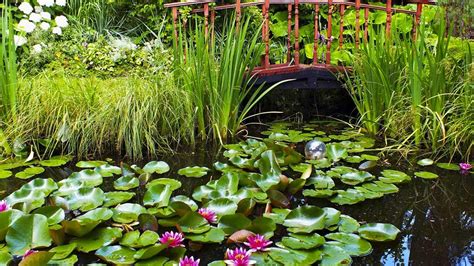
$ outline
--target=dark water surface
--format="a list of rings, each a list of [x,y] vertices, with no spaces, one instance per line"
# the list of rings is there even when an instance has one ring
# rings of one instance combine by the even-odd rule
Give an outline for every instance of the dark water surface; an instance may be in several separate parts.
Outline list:
[[[444,170],[434,166],[422,167],[424,171],[430,171],[438,174],[440,178],[433,180],[423,180],[415,177],[411,183],[398,185],[401,192],[387,195],[379,199],[369,200],[350,206],[338,206],[324,199],[318,200],[311,198],[298,197],[292,205],[308,203],[322,207],[335,207],[343,213],[352,216],[360,222],[377,222],[390,223],[398,227],[402,232],[395,241],[384,243],[371,242],[374,248],[373,253],[365,257],[355,258],[352,265],[474,265],[474,175],[462,175],[455,171]],[[171,171],[161,176],[175,178],[182,182],[182,187],[172,195],[182,194],[190,196],[194,188],[220,176],[218,172],[213,172],[206,177],[199,179],[182,177],[176,174],[177,170],[183,167],[197,165],[212,168],[213,163],[221,158],[218,150],[199,149],[194,152],[182,152],[163,157],[149,159],[165,160],[171,166]],[[198,256],[203,264],[216,260],[222,260],[226,245],[205,245],[203,249],[197,252],[187,252],[192,255]],[[382,169],[396,169],[407,172],[412,177],[414,172],[419,171],[421,167],[408,165],[407,160],[393,157],[388,159],[391,164]],[[0,199],[5,197],[28,181],[18,179],[0,180]],[[40,177],[51,177],[57,180],[64,178],[69,172],[79,170],[72,167],[54,171],[49,169]],[[113,190],[112,182],[115,178],[104,178],[103,191]],[[92,262],[98,262],[95,257],[85,255],[80,257],[81,264]],[[370,172],[377,176],[381,169],[371,169]],[[279,238],[277,230],[275,239]],[[141,198],[139,190],[137,198]]]

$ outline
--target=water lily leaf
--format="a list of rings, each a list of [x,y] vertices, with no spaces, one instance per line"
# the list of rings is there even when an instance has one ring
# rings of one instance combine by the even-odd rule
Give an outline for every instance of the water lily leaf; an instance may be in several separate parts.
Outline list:
[[[339,231],[345,233],[352,233],[357,232],[358,228],[359,230],[360,225],[357,220],[347,215],[341,214],[340,216],[339,227]]]
[[[192,166],[194,167],[186,167],[179,170],[178,169],[178,174],[181,175],[188,177],[192,177],[199,178],[204,176],[207,175],[207,174],[210,169],[206,167]]]
[[[282,241],[282,244],[289,248],[294,249],[312,249],[321,246],[325,243],[325,238],[316,233],[308,235],[300,234],[294,234],[290,233],[288,237],[283,237],[281,241]]]
[[[59,246],[53,248],[48,251],[54,254],[55,255],[51,258],[54,260],[59,260],[67,258],[75,249],[76,248],[76,244],[74,243],[70,243],[70,244]]]
[[[6,211],[0,212],[0,242],[4,242],[3,241],[9,228],[16,220],[24,215],[24,213],[18,210],[14,209],[11,209]]]
[[[169,202],[172,192],[173,191],[169,185],[157,184],[154,185],[149,187],[145,193],[143,199],[143,203],[145,206],[166,207],[168,206]]]
[[[268,191],[271,187],[280,183],[281,170],[279,166],[275,156],[272,150],[268,150],[261,154],[261,158],[256,162],[262,175],[253,175],[253,179],[260,188],[264,191]]]
[[[112,244],[122,237],[121,229],[117,228],[103,227],[105,228],[97,228],[90,233],[85,236],[71,240],[71,243],[75,243],[77,245],[76,249],[81,252],[85,252],[86,253],[94,251],[104,246],[107,246]]]
[[[61,223],[66,233],[74,236],[81,237],[87,234],[93,230],[98,225],[104,221],[108,220],[113,216],[113,212],[106,208],[97,208],[73,219],[69,221],[65,220]]]
[[[327,198],[330,197],[336,193],[336,191],[329,189],[322,189],[312,190],[307,189],[303,190],[302,194],[307,197],[323,198]]]
[[[143,213],[146,213],[146,208],[138,204],[130,203],[127,203],[118,205],[113,209],[112,208],[113,214],[112,218],[115,222],[120,223],[127,224],[138,220],[138,216]]]
[[[222,217],[224,215],[230,214],[234,214],[237,210],[238,206],[235,202],[229,199],[225,198],[221,198],[217,199],[214,199],[207,203],[204,207],[208,208],[216,213],[218,217]]]
[[[310,233],[316,230],[324,229],[325,219],[326,214],[323,209],[315,206],[311,206],[307,205],[298,207],[290,212],[287,216],[283,224],[284,226],[288,227],[288,231],[295,233]]]
[[[395,240],[400,231],[398,228],[390,224],[380,223],[369,223],[361,226],[358,230],[358,232],[362,238],[373,241],[386,241]]]
[[[82,188],[86,187],[86,186],[83,181],[79,180],[63,180],[59,182],[60,186],[58,190],[54,192],[54,195],[57,196],[65,196],[69,195],[74,192]]]
[[[325,228],[330,230],[332,229],[336,229],[334,227],[335,225],[337,229],[338,222],[339,223],[341,212],[336,209],[328,207],[324,207],[323,210],[325,213]]]
[[[210,228],[209,224],[205,218],[204,218],[199,214],[195,212],[190,212],[186,214],[186,215],[179,219],[178,224],[183,232],[185,233],[189,233],[200,234],[208,231]]]
[[[72,194],[66,197],[67,202],[70,210],[76,210],[78,209],[83,212],[89,211],[101,206],[105,197],[104,196],[104,192],[99,188],[84,187],[79,189],[78,191],[72,192]]]
[[[105,164],[107,164],[107,162],[105,161],[96,160],[92,161],[80,161],[76,163],[76,167],[81,168],[95,168]]]
[[[166,162],[162,161],[150,161],[143,167],[143,171],[146,173],[152,174],[153,173],[162,174],[168,172],[170,169],[169,165]]]
[[[46,196],[44,192],[37,190],[21,189],[14,192],[7,197],[5,199],[9,206],[16,207],[14,208],[20,209],[26,213],[29,213],[30,211],[40,207],[44,205]]]
[[[131,176],[123,176],[114,181],[114,188],[117,190],[129,190],[135,188],[139,186],[139,182],[138,178]]]
[[[341,205],[352,205],[360,202],[365,200],[365,198],[362,193],[354,189],[348,189],[346,190],[338,190],[336,196],[330,199],[331,202],[334,203]]]
[[[232,235],[230,235],[227,242],[228,244],[235,243],[243,243],[247,241],[248,237],[256,235],[255,234],[255,233],[251,231],[244,229],[234,232]],[[224,232],[223,230],[222,232]]]
[[[258,234],[263,235],[267,238],[272,238],[276,229],[276,224],[272,219],[265,217],[257,217],[252,221],[251,225],[247,229],[253,232]]]
[[[163,244],[159,243],[152,246],[151,246],[138,250],[134,256],[135,259],[139,260],[148,259],[153,257],[158,254],[162,251],[166,249],[168,246],[167,244]]]
[[[433,163],[435,162],[431,159],[427,158],[423,159],[422,159],[418,161],[417,160],[417,164],[421,166],[427,166],[435,164]]]
[[[41,166],[48,167],[58,167],[66,164],[68,161],[63,159],[57,158],[59,159],[52,159],[39,161],[39,163]]]
[[[50,247],[52,240],[49,234],[49,231],[47,219],[45,216],[38,214],[33,214],[31,215],[25,215],[16,219],[10,227],[6,235],[6,242],[10,252],[17,255],[23,255],[27,250],[32,249],[43,247]]]
[[[313,265],[322,258],[322,253],[319,249],[301,250],[287,249],[279,248],[275,248],[271,247],[273,248],[269,248],[269,252],[268,254],[274,262],[269,265],[274,265],[278,262],[284,265]]]
[[[148,213],[143,213],[139,215],[138,219],[140,227],[141,230],[144,231],[148,230],[153,231],[157,231],[158,229],[158,222],[155,216]]]
[[[364,198],[369,199],[375,199],[383,197],[384,195],[383,193],[370,190],[369,190],[365,188],[360,186],[358,186],[354,187],[354,189],[362,194]]]
[[[45,206],[35,210],[33,213],[35,214],[39,214],[43,215],[48,218],[47,219],[49,225],[53,225],[62,222],[65,218],[65,214],[64,210],[59,207],[55,206]]]
[[[285,209],[273,208],[271,213],[265,213],[262,215],[266,218],[272,219],[276,224],[283,224],[283,223],[286,218],[286,217],[290,212],[290,210],[289,209]]]
[[[315,185],[313,186],[317,189],[330,189],[334,187],[336,185],[335,184],[332,178],[328,176],[324,175],[318,175],[309,178],[306,184],[309,185]]]
[[[332,165],[332,161],[327,158],[322,158],[324,159],[316,160],[307,160],[307,162],[311,163],[314,167],[316,169],[321,169],[328,168]]]
[[[33,177],[44,172],[46,170],[42,167],[29,167],[20,172],[16,173],[15,177],[22,179],[28,179]]]
[[[249,216],[252,213],[257,202],[252,198],[246,198],[238,202],[238,208],[236,212],[244,214],[245,216]]]
[[[178,201],[179,202],[174,202],[170,203],[170,207],[173,211],[173,215],[183,216],[190,212],[193,212],[189,206],[186,203]],[[169,216],[168,216],[166,217],[171,217]]]
[[[372,251],[372,245],[367,241],[363,239],[359,236],[355,234],[347,233],[332,233],[325,235],[325,238],[337,241],[336,243],[332,242],[326,242],[330,245],[335,245],[341,248],[348,254],[352,256],[364,256],[370,254]]]
[[[293,171],[298,172],[304,173],[308,168],[311,165],[307,163],[300,163],[298,164],[291,164],[290,167]]]
[[[5,251],[0,251],[0,265],[10,265],[11,261],[12,261],[13,257],[9,252]]]
[[[377,156],[366,154],[362,154],[361,157],[366,160],[371,161],[377,161],[381,159]]]
[[[106,246],[101,248],[95,252],[96,255],[105,261],[109,263],[121,265],[133,264],[137,260],[135,260],[134,256],[136,252],[132,249],[131,248],[123,247],[119,245],[114,245],[116,246]]]
[[[128,201],[134,197],[136,193],[128,192],[120,192],[115,191],[111,192],[108,192],[104,193],[105,199],[104,197],[104,202],[103,207],[112,207],[117,205]]]
[[[150,259],[138,261],[135,265],[138,266],[170,266],[172,265],[168,265],[169,259],[166,257],[159,256],[155,256]]]
[[[420,171],[422,172],[415,172],[415,176],[425,179],[435,179],[439,177],[437,174],[430,172],[424,171]]]
[[[400,171],[394,170],[384,170],[380,173],[382,173],[383,177],[379,177],[379,180],[386,183],[391,183],[396,184],[400,183],[407,182],[411,181],[411,177],[409,176],[405,173]]]
[[[323,247],[323,254],[321,262],[321,266],[345,265],[349,265],[353,262],[349,254],[343,249],[342,248],[335,245],[326,245],[326,243]]]
[[[78,258],[77,255],[72,255],[68,257],[63,259],[58,260],[54,259],[51,259],[48,263],[47,265],[50,266],[50,265],[53,266],[59,265],[64,266],[74,266],[78,262]]]
[[[145,188],[149,188],[156,185],[165,185],[169,186],[172,191],[173,191],[180,188],[182,186],[181,182],[175,179],[169,178],[159,178],[153,180],[145,186],[147,187]]]
[[[202,234],[196,234],[198,235],[192,234],[187,234],[186,237],[188,239],[195,242],[208,243],[220,243],[224,240],[225,236],[225,234],[223,230],[218,228],[211,228],[210,230]]]
[[[459,171],[460,169],[459,165],[458,165],[451,163],[437,163],[436,166],[438,166],[440,168],[448,170]]]
[[[139,231],[131,231],[126,233],[120,241],[121,245],[133,248],[140,248],[152,245],[156,243],[159,239],[159,235],[156,232],[148,230],[142,233],[141,235]]]
[[[290,204],[290,202],[288,198],[281,192],[277,190],[268,190],[267,192],[268,198],[269,198],[272,205],[276,207],[283,208],[288,208]]]
[[[114,166],[108,164],[104,164],[100,166],[99,166],[94,169],[94,171],[98,173],[103,177],[112,177],[115,173],[115,175],[119,175],[122,173],[122,169],[120,167]]]
[[[383,183],[385,182],[379,181],[373,181],[375,182],[366,183],[361,186],[369,190],[382,193],[385,194],[396,193],[399,191],[398,187],[393,184]]]
[[[75,180],[82,181],[86,187],[95,187],[100,185],[103,183],[103,179],[101,175],[97,172],[93,170],[89,169],[87,169],[79,172],[75,172],[72,174],[66,179],[59,182],[61,186],[64,184]]]
[[[54,180],[50,178],[46,179],[43,179],[37,178],[20,187],[20,190],[31,190],[38,191],[42,192],[47,196],[52,192],[57,189],[58,189],[58,186]]]
[[[239,213],[235,214],[225,215],[220,219],[218,226],[218,228],[222,230],[228,235],[230,235],[240,230],[246,229],[248,228],[252,225],[252,221],[244,215]]]
[[[296,179],[290,182],[287,188],[287,193],[294,195],[298,192],[305,186],[306,180],[304,179],[298,178],[300,179]]]
[[[354,164],[362,162],[365,159],[361,157],[356,155],[357,156],[350,156],[344,159],[346,162],[350,163],[354,163]]]
[[[195,201],[186,196],[182,195],[178,195],[171,198],[171,202],[182,202],[189,206],[192,211],[196,211],[198,210],[198,206]]]
[[[7,170],[0,169],[0,179],[3,179],[11,177],[14,174],[11,171]]]
[[[327,155],[328,159],[334,162],[336,162],[347,157],[348,155],[347,149],[342,146],[341,144],[337,143],[333,144],[328,144],[327,147]]]
[[[365,162],[359,165],[358,169],[361,170],[367,170],[375,167],[376,165],[377,167],[377,161],[372,161],[368,160],[370,161],[365,161]]]
[[[48,263],[54,255],[54,253],[52,253],[45,251],[38,251],[22,259],[18,265],[21,266],[29,266],[44,265],[48,264]]]
[[[351,172],[347,173],[341,175],[341,178],[340,178],[343,183],[350,185],[356,185],[367,181],[374,177],[373,176],[373,175],[367,172],[363,171],[359,171],[355,172]]]

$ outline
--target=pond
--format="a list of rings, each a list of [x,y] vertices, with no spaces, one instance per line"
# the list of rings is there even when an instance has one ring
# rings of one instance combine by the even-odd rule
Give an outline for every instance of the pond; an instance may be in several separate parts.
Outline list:
[[[161,178],[173,178],[182,184],[172,192],[173,196],[184,195],[194,199],[198,206],[202,205],[197,199],[205,202],[207,197],[215,199],[214,193],[220,193],[221,197],[235,198],[237,194],[229,191],[195,192],[212,180],[217,180],[231,167],[234,172],[261,172],[263,177],[266,171],[275,171],[272,167],[254,167],[253,154],[257,151],[260,160],[264,157],[263,153],[269,148],[275,152],[276,161],[281,164],[281,171],[290,179],[288,188],[279,190],[284,193],[269,193],[278,189],[268,189],[266,194],[254,189],[254,197],[258,203],[250,210],[250,220],[256,219],[264,213],[281,209],[285,204],[293,210],[306,205],[334,208],[358,221],[361,226],[367,223],[379,223],[392,224],[400,230],[394,241],[370,241],[371,248],[367,252],[363,251],[366,241],[356,236],[363,244],[351,242],[351,239],[332,237],[344,244],[335,244],[349,253],[355,249],[361,256],[351,255],[354,265],[408,265],[470,265],[474,263],[474,179],[472,173],[462,174],[457,170],[442,169],[436,165],[420,166],[415,159],[408,159],[395,155],[384,157],[377,155],[376,147],[382,147],[380,143],[352,129],[341,130],[341,125],[310,123],[299,127],[286,123],[280,123],[255,134],[258,139],[266,138],[265,143],[260,141],[243,142],[239,145],[227,145],[225,149],[204,147],[183,151],[150,160],[165,161],[169,166],[169,170],[159,163],[150,164],[153,174],[140,177],[137,184],[130,178],[117,182],[120,176],[125,175],[125,169],[139,173],[142,169],[125,166],[134,164],[142,166],[149,162],[128,162],[121,165],[119,159],[109,164],[122,166],[117,175],[112,168],[99,167],[94,170],[102,174],[101,182],[93,185],[101,188],[104,192],[118,190],[137,193],[134,197],[124,201],[142,203],[148,200],[146,183],[150,184]],[[88,171],[76,166],[76,161],[60,167],[44,167],[45,171],[27,180],[11,177],[0,180],[0,199],[7,197],[35,178],[53,178],[61,187],[66,186],[61,181],[74,172]],[[196,242],[187,244],[186,255],[201,258],[201,265],[223,260],[226,249],[244,245],[212,243],[202,244]],[[315,137],[327,142],[329,162],[323,160],[303,162],[301,158],[297,161],[297,153],[303,154],[304,143]],[[164,192],[152,194],[152,203],[148,211],[160,217],[158,234],[177,229],[165,226],[167,219],[173,226],[175,213],[170,213],[161,203],[170,199],[162,196]],[[287,229],[299,234],[312,232],[303,228],[283,226],[277,222],[276,230],[260,230],[273,240],[273,247],[288,235]],[[67,193],[59,196],[68,202],[69,206],[76,204],[74,211],[66,211],[65,220],[70,220],[101,205],[107,205],[107,201],[80,211],[88,199],[69,200]],[[106,222],[106,226],[115,226],[123,231],[142,228],[142,224],[134,223],[137,219],[125,217]],[[77,256],[78,264],[105,263],[93,254],[97,247],[88,253],[73,251]],[[341,229],[341,219],[337,216],[336,226],[328,226],[327,215],[325,229],[315,231],[323,236]],[[271,186],[271,181],[256,178],[259,189]],[[311,176],[299,185],[295,181],[308,174],[307,165],[311,165]],[[57,198],[50,196],[47,201],[39,205],[62,204]],[[325,264],[330,265],[337,261],[342,263],[350,261],[334,256],[333,260],[326,259]],[[76,176],[94,183],[94,175],[90,173]],[[239,187],[249,186],[245,177],[240,177]],[[274,210],[268,209],[269,204],[265,204],[267,193]],[[190,235],[197,236],[197,230],[202,227],[192,228]],[[364,170],[356,170],[362,163],[369,166]],[[286,261],[272,255],[270,261]],[[186,211],[188,207],[177,206],[175,210]],[[443,167],[456,169],[456,165],[444,164]],[[118,238],[114,241],[109,241],[106,245],[117,245]],[[191,175],[203,177],[183,177],[184,171]],[[200,169],[184,168],[190,166],[208,167]],[[111,262],[117,262],[104,254],[100,254]],[[0,253],[6,251],[0,240]],[[74,194],[75,183],[71,182],[73,189],[67,192]],[[82,167],[94,166],[82,161]],[[28,208],[28,203],[14,207]],[[16,173],[24,168],[16,168],[11,171]],[[285,143],[279,146],[272,146],[272,143]],[[224,204],[216,210],[230,207]],[[131,224],[131,227],[121,226],[117,224]],[[165,184],[175,186],[168,179]],[[226,209],[222,215],[218,213],[219,218],[226,215]],[[184,228],[192,226],[179,223]],[[313,217],[298,217],[304,220]],[[16,263],[22,258],[16,256]],[[295,162],[290,165],[285,160]],[[241,212],[240,202],[237,212]],[[229,230],[228,224],[222,228]],[[37,250],[49,250],[41,247]],[[0,221],[0,238],[2,226]],[[415,173],[423,178],[415,177]]]

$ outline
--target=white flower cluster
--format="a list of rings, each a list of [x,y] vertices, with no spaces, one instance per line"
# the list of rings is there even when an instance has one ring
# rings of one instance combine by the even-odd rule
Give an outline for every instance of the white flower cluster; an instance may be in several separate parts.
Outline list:
[[[25,35],[33,32],[37,29],[44,31],[51,30],[52,34],[62,35],[62,29],[69,25],[68,20],[64,15],[57,15],[53,21],[51,13],[43,10],[44,7],[51,8],[55,6],[66,6],[66,0],[36,0],[37,4],[33,7],[30,2],[24,1],[17,7],[23,14],[23,18],[17,23],[16,29],[20,34],[14,36],[15,45],[18,46],[24,45],[27,41]],[[33,48],[33,52],[40,52],[43,45],[35,45]]]

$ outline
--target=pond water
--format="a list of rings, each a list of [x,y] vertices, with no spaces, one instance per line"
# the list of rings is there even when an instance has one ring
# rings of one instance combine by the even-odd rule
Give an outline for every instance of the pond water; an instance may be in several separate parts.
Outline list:
[[[306,204],[322,207],[332,207],[354,218],[362,224],[368,222],[389,223],[394,225],[402,231],[395,240],[387,242],[371,242],[373,250],[369,256],[353,257],[353,265],[474,265],[474,175],[470,174],[461,174],[457,171],[442,169],[434,165],[421,167],[415,161],[396,156],[380,159],[375,167],[367,171],[378,177],[383,169],[394,169],[402,171],[411,176],[418,171],[429,171],[437,174],[440,178],[427,180],[414,177],[411,182],[397,184],[400,192],[386,195],[380,198],[366,200],[353,205],[338,205],[324,199],[303,196],[301,192],[290,198],[292,208]],[[170,172],[159,176],[175,178],[183,184],[173,195],[186,195],[190,197],[196,187],[206,184],[209,180],[219,178],[221,172],[213,171],[203,178],[189,178],[177,174],[178,169],[189,166],[205,166],[211,169],[216,161],[224,162],[227,158],[222,155],[223,149],[196,148],[192,151],[182,151],[163,157],[149,159],[166,161],[170,167]],[[189,251],[185,254],[197,256],[201,259],[201,266],[210,262],[223,259],[223,255],[228,246],[219,244],[210,244],[197,251]],[[18,189],[29,180],[9,178],[0,180],[0,200]],[[65,178],[73,171],[81,171],[71,163],[68,167],[56,168],[48,168],[39,177],[50,177],[57,181]],[[94,256],[78,253],[79,264],[101,262]],[[113,191],[113,181],[117,178],[104,178],[104,184],[100,187],[105,191]],[[287,175],[291,178],[297,178],[302,174],[289,170]],[[280,239],[285,231],[277,230],[273,241]],[[294,146],[298,152],[303,153],[303,143]],[[318,126],[317,130],[328,131],[335,129]],[[144,194],[143,189],[136,190],[139,199]],[[354,167],[360,165],[341,162],[337,165],[348,165]],[[127,162],[142,165],[142,162]]]

